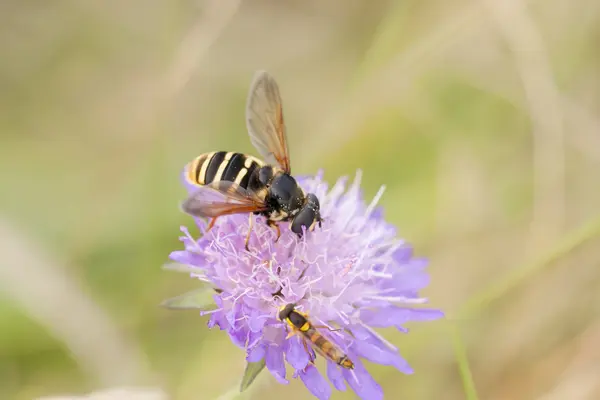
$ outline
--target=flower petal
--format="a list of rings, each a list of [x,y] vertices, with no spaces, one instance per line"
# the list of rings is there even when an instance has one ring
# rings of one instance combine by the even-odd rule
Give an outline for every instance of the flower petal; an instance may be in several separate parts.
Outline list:
[[[197,253],[184,250],[174,251],[170,253],[169,258],[171,260],[182,264],[189,265],[196,267],[202,267],[206,262],[206,258],[201,255]]]
[[[241,306],[239,303],[235,304],[234,304],[232,308],[226,314],[226,316],[227,320],[232,327],[236,327],[238,321],[241,321],[242,313]]]
[[[415,321],[430,321],[439,319],[444,317],[444,313],[442,311],[433,309],[415,309],[392,306],[376,310],[378,311],[367,309],[361,310],[360,315],[360,319],[366,324],[373,327],[387,327],[394,326],[400,329],[404,327],[400,326],[406,322]]]
[[[364,400],[383,400],[383,391],[381,387],[372,377],[357,358],[351,356],[353,360],[357,360],[354,362],[355,366],[354,370],[343,369],[342,374],[350,386],[359,397]]]
[[[236,330],[234,329],[229,329],[228,332],[231,339],[234,344],[243,349],[245,349],[249,334],[249,330],[242,327]]]
[[[248,348],[252,348],[256,346],[259,341],[263,338],[263,336],[262,332],[256,332],[250,331],[248,337],[248,342],[246,346]]]
[[[248,323],[249,328],[253,332],[260,332],[263,328],[269,317],[269,316],[261,313],[257,310],[251,310],[247,315],[249,316]]]
[[[250,349],[248,352],[246,359],[249,362],[257,362],[264,358],[264,357],[266,353],[266,345],[264,344],[259,344]]]
[[[330,360],[327,360],[327,374],[329,379],[338,391],[345,391],[346,387],[342,373],[342,372],[339,366]]]
[[[282,348],[278,346],[270,345],[266,351],[266,363],[267,367],[271,373],[277,380],[280,383],[288,385],[289,381],[285,379],[286,373],[283,352]]]
[[[356,340],[351,347],[353,352],[366,359],[372,362],[384,365],[389,365],[393,366],[405,374],[411,374],[414,372],[407,361],[403,359],[397,351],[395,352],[389,349],[384,349],[372,343],[361,340]]]
[[[394,252],[392,256],[395,262],[399,264],[403,264],[406,263],[412,258],[413,254],[413,250],[412,246],[407,245],[403,245]]]
[[[307,352],[302,342],[302,338],[298,336],[294,336],[286,341],[286,360],[294,369],[298,370],[302,370],[308,365],[309,361],[309,357]]]
[[[325,400],[329,399],[332,393],[331,387],[324,377],[320,374],[316,367],[311,364],[305,369],[300,371],[299,375],[301,379],[309,391],[316,397],[321,400]]]
[[[386,294],[388,296],[401,296],[403,295],[409,297],[417,291],[428,286],[430,282],[430,276],[424,271],[418,271],[405,270],[401,271],[396,271],[389,280],[382,281],[380,286]]]
[[[222,311],[219,311],[212,314],[209,319],[207,325],[211,330],[214,326],[218,326],[220,330],[224,330],[229,328],[229,325]],[[217,297],[216,295],[215,298]]]

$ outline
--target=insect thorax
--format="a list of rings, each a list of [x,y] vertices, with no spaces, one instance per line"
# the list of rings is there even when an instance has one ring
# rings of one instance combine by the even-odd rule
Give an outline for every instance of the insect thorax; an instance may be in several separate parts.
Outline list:
[[[296,311],[294,311],[289,314],[288,319],[288,323],[289,323],[295,327],[295,328],[300,329],[307,324],[308,321],[303,315]]]
[[[266,199],[266,202],[273,211],[272,215],[275,220],[284,220],[294,216],[304,204],[305,200],[305,196],[304,192],[295,179],[291,175],[275,170],[275,174],[271,180]]]

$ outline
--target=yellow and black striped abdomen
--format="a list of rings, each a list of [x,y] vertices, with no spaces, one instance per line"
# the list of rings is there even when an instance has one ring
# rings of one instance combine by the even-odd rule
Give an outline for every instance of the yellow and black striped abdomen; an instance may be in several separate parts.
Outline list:
[[[348,369],[353,369],[354,367],[353,363],[348,358],[345,353],[324,336],[315,328],[311,325],[307,330],[302,332],[307,339],[312,343],[314,349],[324,357],[329,359],[341,366]]]
[[[264,165],[264,162],[254,157],[239,153],[219,151],[202,154],[188,164],[186,178],[190,183],[198,185],[206,185],[218,181],[228,181],[237,183],[245,189],[247,189],[250,178],[254,172]]]

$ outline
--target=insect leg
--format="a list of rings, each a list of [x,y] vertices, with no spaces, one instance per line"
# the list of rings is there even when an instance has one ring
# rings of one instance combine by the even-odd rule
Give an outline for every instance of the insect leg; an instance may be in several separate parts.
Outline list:
[[[214,225],[216,221],[217,217],[213,217],[215,218],[212,218],[210,222],[206,231],[207,231],[207,232],[211,230]]]
[[[290,338],[296,334],[296,332],[293,328],[291,331],[289,331],[286,337],[286,340]]]
[[[281,235],[281,232],[279,227],[278,224],[272,221],[268,221],[267,223],[269,227],[271,227],[275,229],[277,233],[277,237],[275,241],[275,243],[278,241]]]
[[[309,357],[309,361],[313,364],[315,364],[315,358],[313,358],[313,354],[310,350],[307,343],[306,339],[303,336],[301,339],[305,350],[307,353]]]
[[[246,251],[250,251],[249,248],[248,244],[250,239],[250,235],[253,228],[254,219],[252,213],[249,213],[249,228],[246,236],[245,243],[245,247]]]
[[[319,329],[327,329],[332,332],[343,330],[342,328],[334,329],[331,328],[327,326],[321,325],[314,325],[314,328]]]

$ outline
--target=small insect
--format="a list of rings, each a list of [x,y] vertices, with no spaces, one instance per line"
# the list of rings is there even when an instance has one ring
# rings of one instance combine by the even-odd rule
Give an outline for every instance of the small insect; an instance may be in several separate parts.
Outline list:
[[[187,213],[196,217],[211,218],[208,229],[212,228],[217,218],[224,215],[243,213],[249,213],[249,228],[244,245],[247,251],[253,223],[253,215],[262,215],[266,217],[267,225],[276,229],[278,241],[281,234],[277,221],[291,221],[290,229],[300,237],[302,233],[302,225],[312,232],[317,224],[321,226],[320,204],[318,198],[312,193],[306,194],[291,175],[291,169],[282,104],[278,86],[274,78],[264,71],[258,71],[255,76],[250,88],[246,106],[246,123],[251,142],[263,157],[264,161],[249,155],[238,153],[221,151],[206,153],[197,157],[186,166],[186,180],[199,188],[183,202],[182,209]]]
[[[316,328],[332,329],[325,326],[314,326],[308,319],[308,314],[296,310],[296,305],[291,303],[281,307],[278,316],[280,320],[287,323],[291,330],[286,338],[289,338],[295,334],[301,335],[304,346],[311,359],[310,361],[314,363],[311,353],[308,348],[307,344],[307,340],[311,342],[312,347],[322,356],[347,369],[354,369],[354,364],[341,349],[321,334]]]

